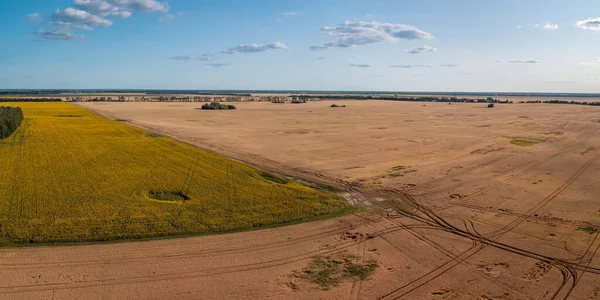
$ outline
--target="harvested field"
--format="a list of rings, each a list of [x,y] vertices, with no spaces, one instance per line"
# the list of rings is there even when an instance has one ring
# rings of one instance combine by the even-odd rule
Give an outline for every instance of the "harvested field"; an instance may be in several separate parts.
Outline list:
[[[600,203],[596,197],[600,192],[600,116],[600,108],[565,105],[500,105],[488,110],[485,104],[460,104],[369,101],[323,101],[297,105],[261,103],[236,103],[237,111],[197,111],[198,103],[91,103],[81,104],[103,114],[261,167],[272,172],[346,188],[346,197],[365,211],[335,219],[259,231],[182,239],[76,247],[13,249],[0,251],[3,268],[0,295],[10,299],[80,298],[94,293],[98,298],[261,299],[593,299],[599,298],[600,260],[596,254],[600,248]],[[351,254],[353,266],[375,266],[366,276],[348,277],[336,263]],[[526,147],[510,143],[514,140],[537,142]],[[330,109],[332,103],[346,105],[345,109]],[[321,283],[329,283],[329,277],[336,281],[325,289]],[[315,268],[324,264],[333,267]]]

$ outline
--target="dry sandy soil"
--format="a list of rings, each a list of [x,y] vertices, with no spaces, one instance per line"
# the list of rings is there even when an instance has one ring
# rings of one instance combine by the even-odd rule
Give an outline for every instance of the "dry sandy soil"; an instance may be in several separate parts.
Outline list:
[[[337,299],[600,299],[600,258],[595,256],[600,246],[599,235],[590,224],[600,225],[600,108],[565,105],[500,105],[488,110],[485,105],[367,101],[336,101],[346,108],[330,108],[331,102],[312,102],[305,104],[238,103],[237,111],[200,111],[198,103],[87,103],[82,105],[101,113],[285,175],[343,185],[350,200],[363,208],[363,212],[336,219],[243,233],[142,242],[0,250],[0,298],[12,299]],[[345,252],[356,254],[362,260],[375,259],[380,267],[366,280],[349,280],[327,292],[290,275],[307,266],[314,256]],[[510,144],[513,138],[539,142],[527,147]]]

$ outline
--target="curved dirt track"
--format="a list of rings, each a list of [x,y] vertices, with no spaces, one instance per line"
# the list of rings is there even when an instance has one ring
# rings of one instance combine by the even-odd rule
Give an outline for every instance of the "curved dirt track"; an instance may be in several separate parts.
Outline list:
[[[535,111],[518,106],[503,106],[491,111],[464,105],[421,104],[365,101],[360,103],[347,101],[348,111],[331,111],[327,102],[280,106],[258,103],[242,103],[235,115],[198,115],[195,104],[139,103],[115,104],[97,103],[83,105],[110,117],[128,120],[132,123],[276,172],[300,178],[338,184],[347,188],[348,198],[363,208],[363,212],[339,218],[279,228],[240,233],[164,240],[76,246],[0,249],[0,299],[415,299],[599,299],[600,260],[596,255],[600,246],[599,236],[577,229],[600,221],[600,205],[598,201],[600,165],[600,125],[597,111],[570,106],[537,106]],[[345,282],[326,292],[290,275],[304,268],[314,256],[344,252],[355,254],[362,259],[375,259],[380,265],[371,278]],[[541,144],[525,149],[509,145],[510,137],[538,138]],[[403,118],[411,120],[411,128],[379,129],[378,124],[404,123]],[[240,127],[240,133],[221,138],[213,133]],[[311,124],[321,128],[316,133],[298,134],[297,122],[303,122],[304,131],[312,131]],[[410,145],[420,137],[424,142],[418,146],[420,153],[411,152]],[[369,117],[349,118],[367,112]]]

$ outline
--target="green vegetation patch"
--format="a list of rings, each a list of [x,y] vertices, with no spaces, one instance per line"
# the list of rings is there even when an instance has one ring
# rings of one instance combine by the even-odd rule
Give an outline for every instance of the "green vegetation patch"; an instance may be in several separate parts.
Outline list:
[[[537,144],[540,142],[535,141],[519,139],[513,139],[510,143],[514,145],[528,147],[528,146],[532,146]]]
[[[24,119],[23,110],[19,107],[6,107],[0,106],[0,140],[10,136],[19,126]]]
[[[148,193],[148,197],[155,200],[166,201],[186,201],[190,199],[188,196],[181,192],[177,191],[151,191]]]
[[[342,106],[335,104],[333,104],[329,107],[336,108],[344,108],[347,106],[345,105],[340,105]]]
[[[295,271],[292,276],[317,285],[322,289],[325,290],[338,286],[342,281],[347,280],[358,279],[363,280],[368,278],[378,267],[378,263],[374,260],[369,260],[362,262],[358,262],[358,257],[345,253],[329,256],[320,256],[314,257],[312,262],[305,268],[301,271]]]
[[[152,138],[157,138],[162,137],[161,135],[156,133],[150,132],[146,134],[145,133],[145,137]]]
[[[290,181],[289,180],[267,172],[263,172],[259,175],[265,180],[280,184],[286,184]]]
[[[213,102],[211,103],[207,103],[203,105],[202,105],[201,109],[204,110],[233,110],[237,109],[234,105],[230,105],[222,104],[217,102]]]
[[[600,232],[600,228],[591,224],[588,224],[585,226],[578,227],[578,230],[584,231],[590,234],[595,234]]]

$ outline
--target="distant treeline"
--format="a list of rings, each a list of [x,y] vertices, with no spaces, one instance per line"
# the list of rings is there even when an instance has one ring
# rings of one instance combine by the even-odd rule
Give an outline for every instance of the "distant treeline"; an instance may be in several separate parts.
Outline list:
[[[585,102],[575,101],[555,100],[548,100],[544,101],[538,100],[534,100],[530,101],[522,101],[518,103],[527,103],[527,104],[531,103],[535,103],[554,104],[566,104],[579,105],[583,105],[600,106],[600,102]]]
[[[18,127],[21,123],[23,119],[23,113],[21,107],[6,107],[0,106],[0,139],[3,139],[11,135]]]
[[[318,95],[320,96],[312,95],[293,95],[290,97],[296,97],[301,99],[305,99],[334,100],[378,100],[399,101],[422,102],[454,102],[477,103],[514,103],[508,100],[503,101],[501,100],[490,98],[492,97],[475,99],[469,98],[445,97],[413,97],[387,96],[372,96],[350,95]]]
[[[182,94],[199,95],[203,95],[222,96],[243,96],[248,97],[253,96],[249,93],[233,93],[211,92],[191,92],[171,91],[150,91],[145,93],[148,95],[154,95],[169,94],[167,95],[176,94]]]
[[[59,98],[0,98],[0,102],[61,102],[61,99]]]

